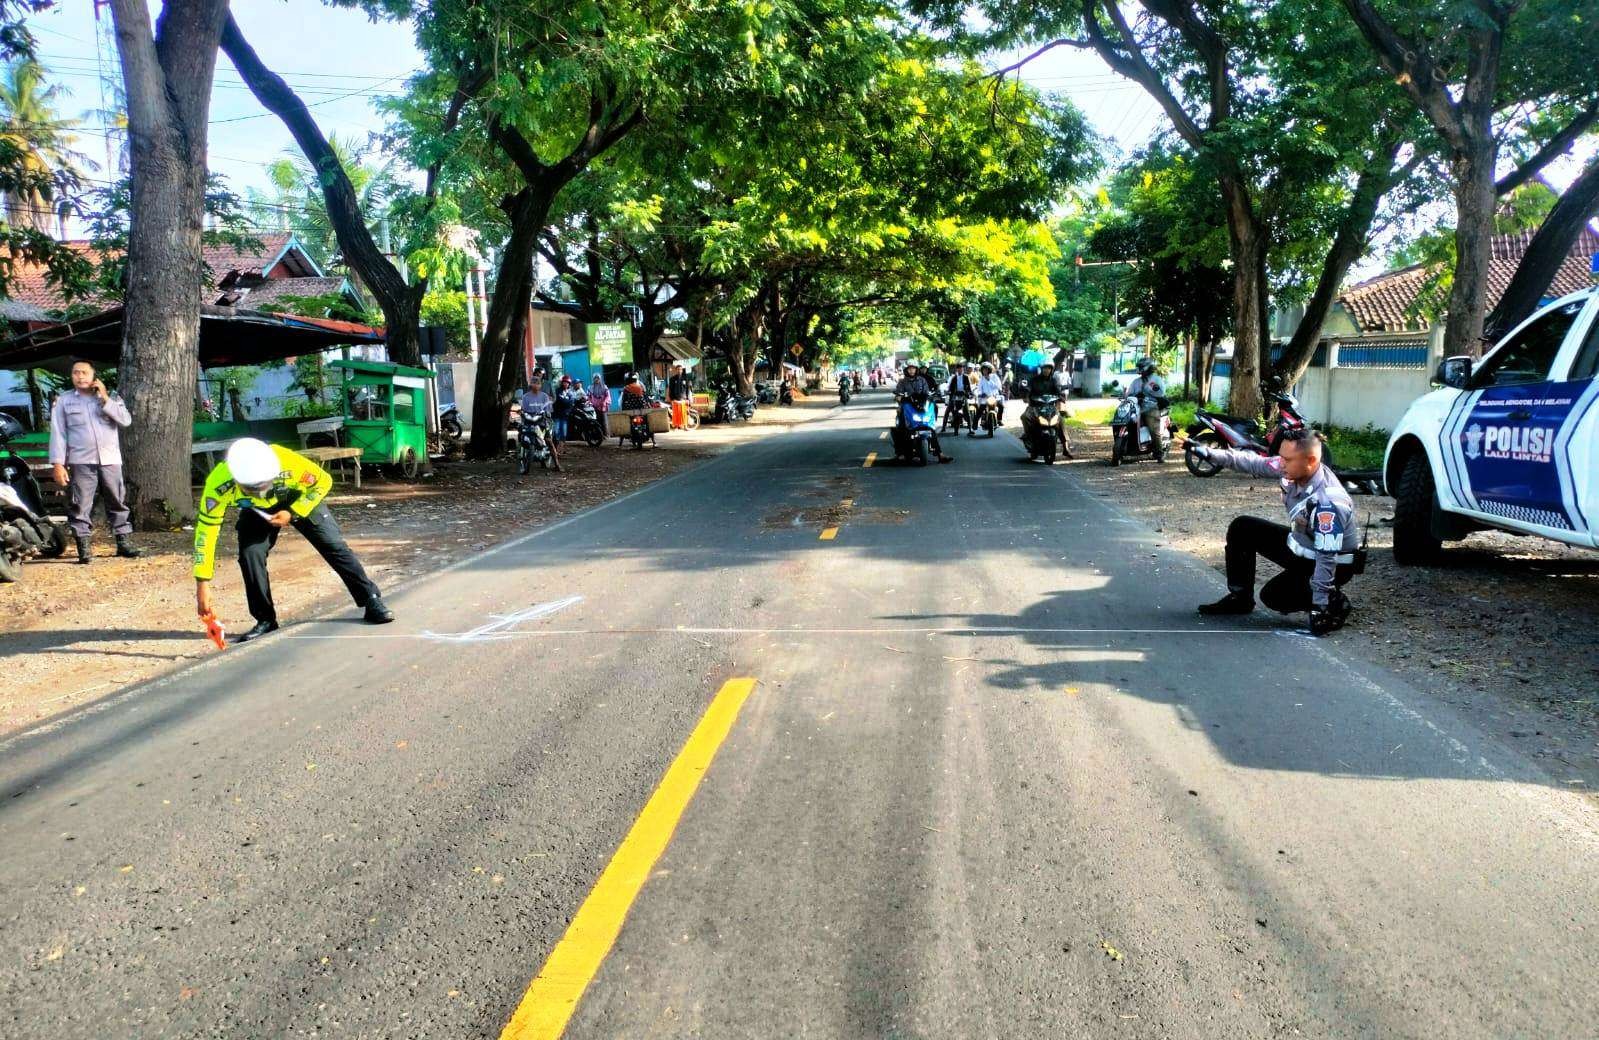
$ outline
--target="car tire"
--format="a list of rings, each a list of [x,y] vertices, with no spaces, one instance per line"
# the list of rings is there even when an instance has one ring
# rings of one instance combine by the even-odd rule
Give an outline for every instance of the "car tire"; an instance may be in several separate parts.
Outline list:
[[[1409,458],[1402,469],[1395,495],[1395,511],[1393,525],[1393,552],[1395,563],[1401,566],[1423,566],[1435,564],[1441,556],[1442,540],[1435,534],[1433,524],[1434,513],[1438,509],[1435,481],[1425,453],[1418,451]]]

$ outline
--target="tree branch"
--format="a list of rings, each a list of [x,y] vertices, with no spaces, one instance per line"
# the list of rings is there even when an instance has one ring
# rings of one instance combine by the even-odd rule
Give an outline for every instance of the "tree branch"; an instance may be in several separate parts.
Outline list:
[[[1566,152],[1572,144],[1599,120],[1599,100],[1595,102],[1577,116],[1528,159],[1495,185],[1495,195],[1503,195],[1516,189],[1534,177],[1553,160]]]

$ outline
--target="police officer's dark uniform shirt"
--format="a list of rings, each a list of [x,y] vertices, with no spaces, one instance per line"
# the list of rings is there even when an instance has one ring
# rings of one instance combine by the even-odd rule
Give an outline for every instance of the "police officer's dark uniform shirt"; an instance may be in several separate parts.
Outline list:
[[[1263,457],[1251,452],[1212,449],[1208,456],[1211,462],[1256,476],[1279,478],[1289,527],[1288,547],[1296,556],[1315,562],[1315,568],[1311,578],[1312,602],[1318,607],[1325,607],[1332,592],[1337,565],[1354,563],[1354,552],[1360,547],[1355,505],[1350,495],[1330,468],[1323,464],[1303,483],[1283,478],[1281,457]]]

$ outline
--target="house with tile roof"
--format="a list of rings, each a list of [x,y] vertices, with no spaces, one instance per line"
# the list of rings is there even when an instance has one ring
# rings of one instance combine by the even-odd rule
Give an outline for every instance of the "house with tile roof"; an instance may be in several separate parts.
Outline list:
[[[346,277],[325,273],[291,232],[262,234],[247,245],[216,243],[202,247],[202,256],[209,273],[209,285],[200,302],[257,311],[265,304],[279,302],[286,296],[308,297],[338,294],[346,297],[353,306],[367,306],[358,288]],[[43,311],[60,311],[66,304],[58,290],[48,282],[43,266],[18,263],[5,297],[0,304],[24,304]],[[70,248],[94,257],[96,251],[88,241],[79,240],[63,243]],[[110,302],[90,300],[90,305]]]
[[[1432,322],[1421,314],[1424,293],[1432,286],[1433,269],[1423,264],[1386,272],[1343,289],[1324,324],[1317,353],[1295,390],[1308,413],[1320,422],[1358,428],[1368,425],[1389,430],[1415,398],[1428,392],[1436,365],[1442,356],[1443,322]],[[1599,232],[1590,226],[1583,229],[1544,296],[1551,300],[1592,285],[1594,256],[1599,256]],[[1504,293],[1536,232],[1528,231],[1493,238],[1486,303],[1490,312]],[[1288,308],[1273,314],[1273,346],[1282,347],[1297,327],[1303,308]],[[1211,392],[1225,401],[1226,381],[1218,378]]]
[[[293,298],[338,295],[362,310],[369,306],[357,286],[346,276],[326,274],[291,232],[261,234],[245,245],[215,243],[202,246],[202,257],[209,273],[207,288],[201,298],[202,304],[252,311],[294,312]],[[20,262],[15,268],[6,296],[0,298],[0,314],[16,333],[44,327],[58,320],[67,303],[56,288],[48,282],[45,267]],[[20,373],[0,372],[0,408],[14,412],[28,402]],[[286,384],[293,379],[290,372],[264,372],[257,382],[258,404],[287,395]],[[87,240],[65,242],[68,247],[94,257],[95,250]],[[93,308],[112,306],[115,301],[90,299],[82,302]]]

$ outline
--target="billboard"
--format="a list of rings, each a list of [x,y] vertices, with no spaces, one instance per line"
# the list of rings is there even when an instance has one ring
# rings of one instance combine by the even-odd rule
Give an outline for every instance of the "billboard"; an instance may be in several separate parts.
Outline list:
[[[631,364],[633,360],[632,347],[632,325],[625,323],[592,323],[585,326],[590,365],[596,367],[608,365]]]

